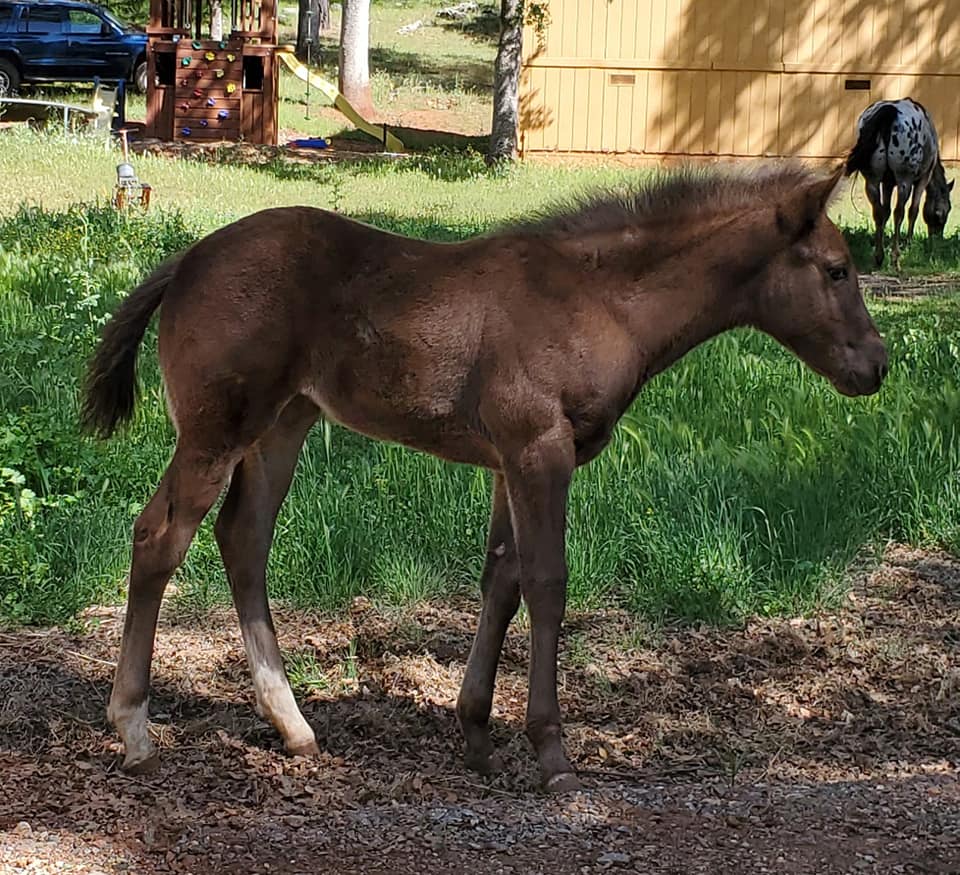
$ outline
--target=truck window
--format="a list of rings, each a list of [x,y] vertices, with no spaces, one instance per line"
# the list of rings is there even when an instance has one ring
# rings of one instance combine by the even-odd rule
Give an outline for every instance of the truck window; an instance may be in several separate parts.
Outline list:
[[[21,19],[21,30],[35,34],[58,34],[62,32],[61,13],[59,8],[55,7],[51,8],[36,6],[24,8],[24,14]],[[26,27],[22,26],[24,16],[26,20]]]
[[[69,28],[70,33],[75,34],[84,34],[99,35],[104,28],[104,23],[102,19],[94,13],[87,10],[77,9],[70,9],[68,12]]]
[[[6,31],[9,27],[13,17],[13,6],[8,4],[0,4],[0,32]]]

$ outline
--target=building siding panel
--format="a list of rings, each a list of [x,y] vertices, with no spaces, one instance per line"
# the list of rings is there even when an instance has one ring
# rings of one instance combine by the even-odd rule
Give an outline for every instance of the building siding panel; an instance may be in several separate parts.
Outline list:
[[[939,128],[944,160],[960,160],[958,101],[960,90],[960,0],[791,0],[550,0],[550,21],[540,37],[529,25],[524,38],[524,67],[521,79],[521,151],[543,151],[752,156],[840,157],[850,148],[857,114],[875,99],[912,96],[928,106]],[[850,90],[846,80],[869,80],[868,90]]]

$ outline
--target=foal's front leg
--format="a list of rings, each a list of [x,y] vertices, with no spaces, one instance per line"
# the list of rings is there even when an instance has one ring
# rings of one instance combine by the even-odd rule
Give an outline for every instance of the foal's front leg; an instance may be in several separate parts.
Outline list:
[[[558,639],[565,610],[567,571],[565,556],[566,505],[569,486],[575,463],[575,451],[569,422],[564,419],[513,454],[505,455],[505,473],[513,526],[520,562],[520,587],[530,615],[531,633],[526,732],[537,753],[544,790],[555,792],[579,789],[581,785],[563,749],[557,686]]]

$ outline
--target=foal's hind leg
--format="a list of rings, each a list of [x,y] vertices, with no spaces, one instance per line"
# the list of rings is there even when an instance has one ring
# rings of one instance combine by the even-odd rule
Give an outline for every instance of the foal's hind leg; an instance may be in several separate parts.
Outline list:
[[[287,749],[292,755],[318,754],[314,733],[297,706],[285,672],[268,603],[266,589],[266,566],[278,512],[289,488],[303,440],[318,416],[318,409],[306,399],[297,398],[284,410],[276,424],[245,453],[233,476],[228,494],[215,525],[215,533],[230,583],[240,623],[249,665],[255,688],[258,712],[271,721],[283,738]]]
[[[155,494],[134,525],[133,555],[122,643],[108,709],[108,719],[116,728],[125,745],[124,769],[135,772],[148,771],[156,765],[156,749],[149,737],[147,723],[150,671],[158,613],[166,584],[183,559],[198,526],[221,492],[232,466],[230,458],[213,459],[183,447],[178,447]]]
[[[489,724],[497,669],[507,628],[520,604],[520,569],[509,511],[505,482],[502,474],[495,474],[486,560],[481,579],[483,605],[477,631],[468,661],[457,704],[457,713],[466,744],[465,761],[468,768],[484,774],[499,771],[500,762],[493,752]]]

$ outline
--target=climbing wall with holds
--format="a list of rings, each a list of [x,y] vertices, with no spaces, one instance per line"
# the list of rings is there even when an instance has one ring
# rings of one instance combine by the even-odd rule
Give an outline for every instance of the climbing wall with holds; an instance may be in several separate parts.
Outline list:
[[[240,139],[243,78],[243,43],[238,40],[193,40],[182,37],[176,44],[175,67],[175,103],[173,113],[174,140],[190,142],[217,140],[235,141]]]

